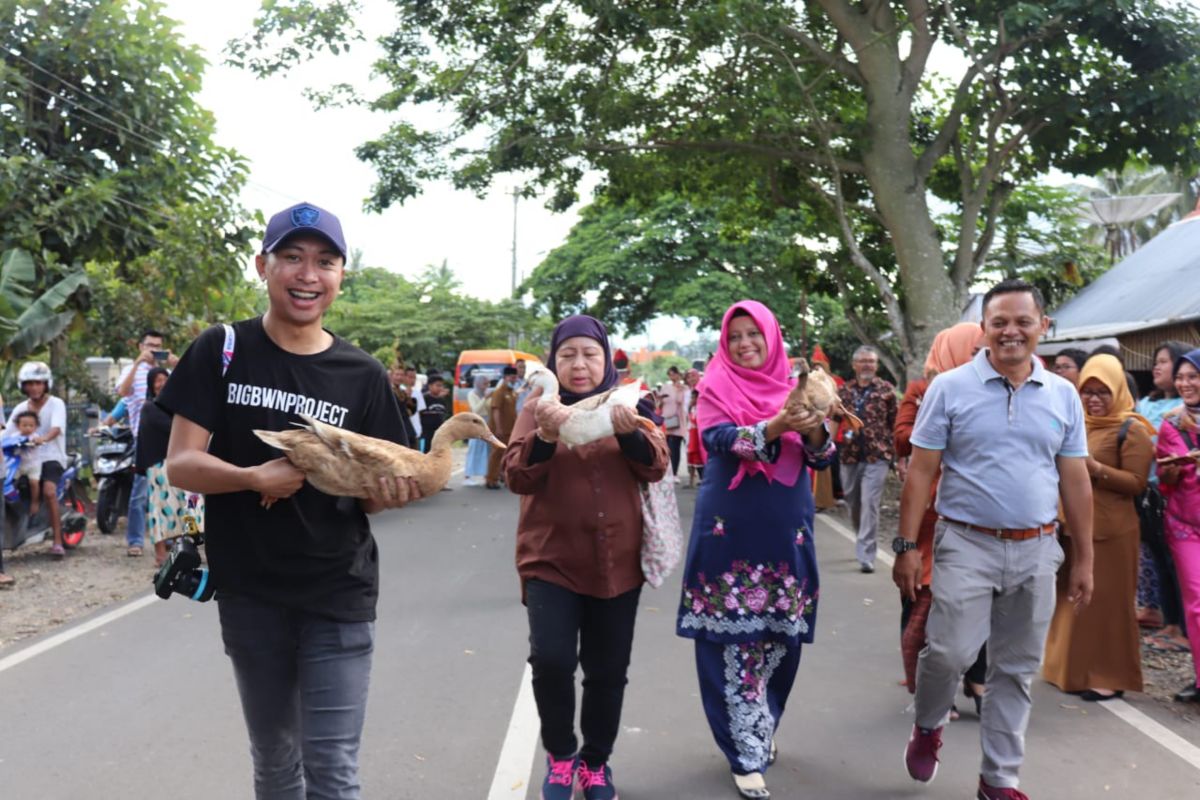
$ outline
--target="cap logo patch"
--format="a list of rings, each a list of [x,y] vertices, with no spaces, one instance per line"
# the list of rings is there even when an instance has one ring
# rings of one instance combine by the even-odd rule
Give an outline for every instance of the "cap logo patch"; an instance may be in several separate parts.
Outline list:
[[[312,206],[304,205],[292,209],[290,213],[291,220],[294,227],[310,227],[315,225],[320,217],[320,211]]]

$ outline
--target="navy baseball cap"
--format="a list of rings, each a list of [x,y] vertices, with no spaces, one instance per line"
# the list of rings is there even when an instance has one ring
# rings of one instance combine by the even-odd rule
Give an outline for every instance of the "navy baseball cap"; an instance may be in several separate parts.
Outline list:
[[[329,240],[343,257],[347,259],[347,248],[340,223],[335,215],[308,202],[302,202],[273,215],[267,225],[262,251],[264,254],[272,252],[288,237],[295,233],[309,231],[320,235]]]

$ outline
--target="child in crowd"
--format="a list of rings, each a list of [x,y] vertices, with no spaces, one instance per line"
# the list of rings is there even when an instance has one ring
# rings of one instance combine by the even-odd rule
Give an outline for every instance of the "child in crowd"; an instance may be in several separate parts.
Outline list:
[[[29,517],[34,517],[40,508],[41,488],[41,446],[31,445],[16,451],[20,463],[15,477],[23,475],[28,479],[30,498]],[[40,422],[38,414],[31,410],[24,410],[16,417],[15,422],[19,434],[29,440],[37,434]]]
[[[699,397],[698,390],[692,389],[690,395],[690,401],[688,406],[687,421],[688,438],[687,443],[687,460],[689,480],[689,489],[694,487],[698,476],[699,480],[703,480],[706,457],[701,440],[696,418],[696,408]]]

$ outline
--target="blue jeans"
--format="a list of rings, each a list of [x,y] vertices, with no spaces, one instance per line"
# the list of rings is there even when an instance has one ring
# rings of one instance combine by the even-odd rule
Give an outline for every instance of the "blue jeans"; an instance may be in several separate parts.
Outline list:
[[[127,528],[126,535],[127,545],[141,547],[144,543],[144,534],[146,523],[148,496],[148,481],[145,474],[134,474],[127,516]]]
[[[359,800],[361,791],[358,772],[358,753],[364,722],[374,638],[374,622],[340,622],[248,598],[224,596],[217,599],[225,650],[232,660],[251,746],[257,800]]]

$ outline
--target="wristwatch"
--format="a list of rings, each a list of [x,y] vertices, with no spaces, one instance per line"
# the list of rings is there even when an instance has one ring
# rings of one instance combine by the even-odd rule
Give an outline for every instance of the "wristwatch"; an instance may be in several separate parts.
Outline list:
[[[911,550],[916,549],[917,543],[900,536],[896,536],[892,541],[892,549],[895,554],[900,555]]]

